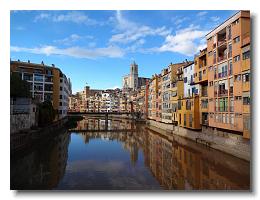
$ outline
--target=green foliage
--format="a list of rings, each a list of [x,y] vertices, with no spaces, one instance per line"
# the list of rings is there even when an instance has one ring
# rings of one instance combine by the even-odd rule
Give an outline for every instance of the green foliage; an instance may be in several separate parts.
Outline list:
[[[68,119],[67,127],[70,128],[76,128],[77,126],[77,122],[82,120],[85,119],[81,116],[69,116]]]
[[[10,77],[10,96],[13,97],[17,97],[30,98],[31,96],[30,89],[30,85],[27,81],[23,80],[22,80],[21,76],[17,73],[13,72]]]
[[[51,102],[49,101],[45,101],[41,103],[38,106],[39,110],[38,121],[38,125],[41,126],[45,126],[51,124],[55,118],[56,112],[53,107]]]

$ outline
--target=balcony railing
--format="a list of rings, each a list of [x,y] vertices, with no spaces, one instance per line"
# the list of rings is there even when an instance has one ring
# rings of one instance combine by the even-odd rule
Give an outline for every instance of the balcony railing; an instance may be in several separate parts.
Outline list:
[[[218,62],[220,62],[227,59],[227,55],[223,55],[225,56],[219,56],[218,58]]]
[[[229,91],[229,95],[232,96],[233,96],[233,88],[230,88]]]
[[[222,72],[218,73],[218,78],[222,78],[227,76],[227,71]]]
[[[225,43],[226,43],[226,38],[222,39],[218,41],[218,46],[220,46]]]
[[[228,90],[220,90],[219,92],[219,96],[227,96],[228,94]]]
[[[230,112],[234,112],[234,106],[230,106],[229,109]]]
[[[207,91],[202,91],[201,96],[203,97],[207,97],[208,95]]]

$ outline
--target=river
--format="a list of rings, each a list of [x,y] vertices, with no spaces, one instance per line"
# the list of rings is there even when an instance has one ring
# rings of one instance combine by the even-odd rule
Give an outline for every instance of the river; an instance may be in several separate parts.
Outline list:
[[[66,130],[62,132],[54,138],[44,142],[28,152],[15,156],[11,158],[11,189],[20,190],[123,190],[250,190],[250,163],[219,151],[207,148],[202,145],[186,139],[152,131],[145,124],[135,124],[133,121],[125,119],[110,119],[108,125],[108,130],[104,130],[105,124],[104,120],[95,118],[83,118],[85,119],[77,123],[77,127],[71,130]]]

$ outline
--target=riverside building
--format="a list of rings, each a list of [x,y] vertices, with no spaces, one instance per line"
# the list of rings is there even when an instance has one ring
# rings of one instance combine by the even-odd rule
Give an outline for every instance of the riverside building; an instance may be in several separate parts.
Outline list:
[[[26,62],[23,62],[19,60],[17,61],[11,61],[10,63],[11,73],[17,73],[21,76],[22,80],[25,80],[30,83],[30,90],[32,98],[38,102],[51,101],[53,105],[53,107],[57,112],[59,119],[65,117],[67,113],[69,105],[69,97],[71,94],[71,83],[69,78],[58,68],[54,65],[50,66],[46,65],[42,62],[41,64],[31,63],[30,61]]]
[[[208,106],[209,118],[209,126],[213,127],[217,129],[222,129],[226,131],[235,132],[239,134],[243,134],[244,138],[250,138],[250,75],[251,77],[250,68],[250,11],[239,11],[223,23],[206,35],[208,60],[207,64],[208,70],[208,96],[209,102]]]

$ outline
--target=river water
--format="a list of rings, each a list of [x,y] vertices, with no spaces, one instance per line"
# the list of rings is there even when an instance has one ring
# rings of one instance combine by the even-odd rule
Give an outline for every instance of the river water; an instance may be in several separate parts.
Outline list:
[[[141,124],[136,124],[129,120],[123,119],[113,119],[105,126],[105,120],[86,118],[79,122],[76,128],[64,131],[54,138],[44,142],[29,152],[16,156],[11,159],[11,189],[22,190],[44,190],[48,189],[61,190],[250,190],[250,163],[227,154],[217,151],[183,138],[170,136],[165,133],[158,133]],[[104,130],[106,126],[108,129]]]

